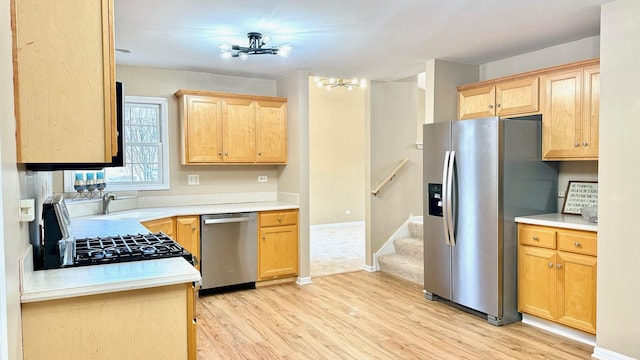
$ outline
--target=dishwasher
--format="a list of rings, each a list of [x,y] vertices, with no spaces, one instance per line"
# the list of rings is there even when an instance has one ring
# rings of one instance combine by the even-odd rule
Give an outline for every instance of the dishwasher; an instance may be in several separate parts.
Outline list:
[[[201,268],[202,284],[198,295],[206,295],[244,289],[254,289],[257,278],[257,212],[246,212],[244,213],[233,213],[206,215],[201,215]]]

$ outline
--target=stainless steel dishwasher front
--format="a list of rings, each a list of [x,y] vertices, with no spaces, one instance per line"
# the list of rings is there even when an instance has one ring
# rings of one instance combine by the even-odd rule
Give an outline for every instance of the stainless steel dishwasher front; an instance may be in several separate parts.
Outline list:
[[[242,289],[255,288],[255,282],[257,278],[257,213],[253,212],[246,213],[230,213],[201,216],[201,266],[202,284],[199,294],[203,295]]]

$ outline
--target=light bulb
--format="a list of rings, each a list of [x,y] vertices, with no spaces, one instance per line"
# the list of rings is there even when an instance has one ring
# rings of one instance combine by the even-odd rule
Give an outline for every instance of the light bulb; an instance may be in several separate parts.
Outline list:
[[[352,90],[352,86],[350,84],[348,87],[347,85],[347,90],[350,91]]]
[[[223,59],[230,59],[232,57],[232,53],[229,51],[224,51],[220,53],[220,57]]]
[[[351,81],[351,83],[357,86],[358,82],[358,79],[357,78],[353,78]]]
[[[367,84],[366,78],[365,80],[364,78],[360,80],[360,86],[364,88],[368,85]]]
[[[336,80],[334,78],[330,78],[329,81],[330,84],[335,84]]]
[[[242,52],[238,54],[238,56],[241,60],[246,61],[248,58],[248,54],[244,52]]]
[[[281,56],[282,57],[288,57],[290,54],[293,48],[290,44],[283,44],[278,47],[277,48],[277,55]]]

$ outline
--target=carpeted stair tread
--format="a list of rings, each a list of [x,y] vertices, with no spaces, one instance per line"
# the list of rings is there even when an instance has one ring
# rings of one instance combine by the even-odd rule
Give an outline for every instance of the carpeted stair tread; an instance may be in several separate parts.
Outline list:
[[[424,227],[422,222],[412,222],[408,224],[409,230],[411,237],[413,237],[420,240],[424,239],[423,232],[424,234]]]
[[[418,260],[422,260],[424,258],[423,255],[424,244],[423,240],[412,237],[407,238],[398,238],[393,241],[395,253],[398,254],[414,258]]]
[[[424,278],[423,261],[416,258],[393,253],[395,254],[391,254],[381,255],[378,259],[379,266],[381,271],[391,274],[415,283],[422,285],[424,284]]]

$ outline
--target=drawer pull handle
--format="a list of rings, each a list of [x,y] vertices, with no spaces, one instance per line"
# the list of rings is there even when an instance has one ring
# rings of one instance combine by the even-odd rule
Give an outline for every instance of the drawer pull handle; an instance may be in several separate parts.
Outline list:
[[[277,218],[278,222],[282,222],[282,218],[278,218],[278,220]]]
[[[553,268],[554,264],[551,262],[549,262],[548,266],[550,267],[548,268]]]
[[[583,245],[579,242],[575,242],[575,247],[580,247]]]
[[[561,269],[562,268],[562,264],[558,264],[556,265],[557,269]]]
[[[533,236],[532,239],[536,241],[539,241],[539,238],[537,236]]]

